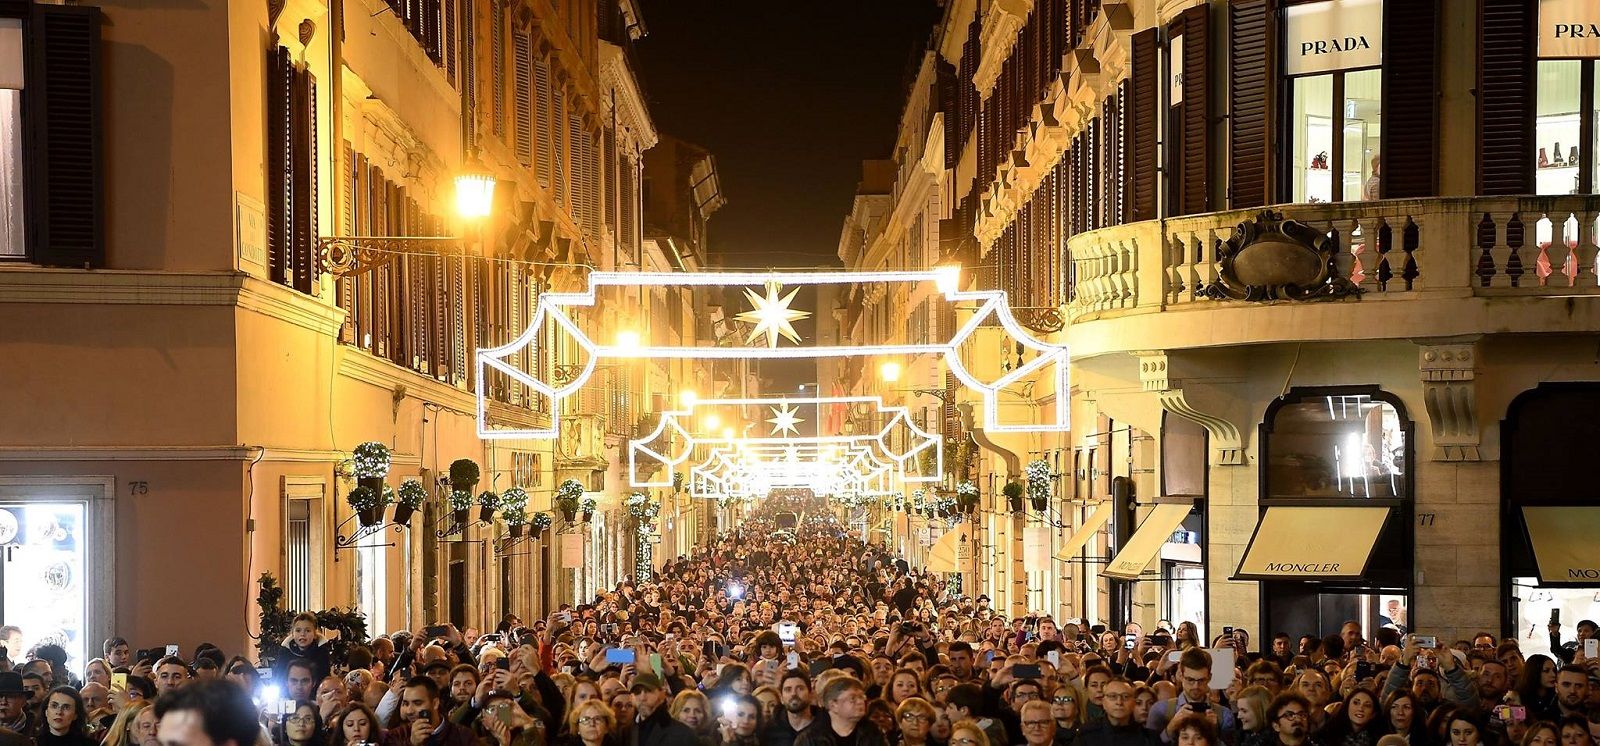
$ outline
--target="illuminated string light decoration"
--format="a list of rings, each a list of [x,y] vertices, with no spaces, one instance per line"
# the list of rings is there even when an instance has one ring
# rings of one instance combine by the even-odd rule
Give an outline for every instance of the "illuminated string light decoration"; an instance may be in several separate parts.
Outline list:
[[[820,407],[835,405],[865,405],[873,407],[883,425],[874,432],[810,437],[741,438],[736,441],[751,449],[774,445],[831,444],[842,449],[857,444],[869,446],[885,463],[893,464],[897,479],[907,482],[931,482],[939,479],[943,469],[942,437],[919,427],[906,407],[884,406],[881,396],[846,397],[702,399],[689,408],[663,412],[655,430],[629,442],[629,480],[632,487],[664,487],[672,485],[672,473],[696,454],[696,446],[734,443],[734,439],[725,434],[719,438],[696,427],[695,407],[769,407],[780,402],[785,406]],[[918,456],[926,451],[932,454],[932,469],[924,474]],[[658,469],[663,472],[643,479],[641,473]],[[901,435],[898,448],[893,444],[895,432]]]
[[[798,434],[798,425],[807,421],[797,416],[798,411],[790,406],[787,401],[777,407],[771,408],[775,416],[766,420],[774,426],[772,431],[774,435],[785,433],[791,433]]]
[[[743,291],[754,309],[736,315],[736,320],[755,325],[746,340],[747,345],[765,333],[769,348],[777,348],[780,335],[799,345],[801,340],[792,323],[810,316],[809,312],[795,310],[789,307],[800,290],[792,290],[787,296],[779,297],[783,285],[776,281],[766,281],[765,286],[766,293],[764,297],[747,288]]]
[[[858,443],[844,447],[834,442],[822,442],[818,439],[803,439],[786,443],[777,442],[753,445],[748,442],[729,442],[714,446],[705,460],[691,468],[688,491],[692,496],[722,500],[745,497],[760,497],[781,489],[810,489],[813,493],[835,495],[886,496],[900,493],[895,480],[895,465],[879,458],[868,444]]]
[[[564,401],[582,389],[603,360],[647,358],[666,359],[754,359],[891,358],[927,354],[938,355],[953,378],[980,395],[984,430],[995,433],[1060,432],[1069,429],[1068,349],[1036,339],[1013,317],[1003,290],[958,291],[959,269],[943,267],[924,271],[853,272],[831,271],[779,272],[627,273],[591,272],[587,291],[542,294],[530,326],[510,344],[476,351],[477,419],[479,436],[486,439],[555,438],[559,433]],[[768,347],[674,346],[620,345],[598,344],[573,321],[570,311],[595,306],[600,289],[665,287],[692,288],[740,287],[747,290],[754,285],[768,288],[751,317],[769,336]],[[786,336],[775,319],[798,320],[793,314],[805,313],[788,307],[798,288],[780,296],[779,289],[807,285],[857,285],[873,283],[930,283],[943,301],[971,313],[945,341],[923,340],[912,344],[777,346],[776,336]],[[549,426],[490,426],[489,415],[492,374],[499,374],[549,400]],[[1017,349],[1033,355],[991,380],[980,379],[962,363],[961,347],[982,327],[1001,327]],[[542,334],[565,338],[559,344],[573,344],[582,362],[567,375],[546,380],[516,364],[521,352],[533,348],[529,359],[540,359],[537,348]],[[1042,408],[1042,421],[1034,422],[1031,407],[1024,422],[1000,422],[1000,393],[1008,387],[1029,381],[1048,381],[1056,396]]]

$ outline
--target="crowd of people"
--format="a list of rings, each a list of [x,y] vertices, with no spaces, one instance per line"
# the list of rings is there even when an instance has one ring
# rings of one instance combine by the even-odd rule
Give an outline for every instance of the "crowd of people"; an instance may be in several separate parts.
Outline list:
[[[1366,637],[1356,621],[1327,637],[1275,634],[1256,649],[1242,628],[1205,642],[1189,621],[1145,631],[1132,623],[1120,630],[1037,615],[1009,620],[978,599],[953,595],[942,577],[914,570],[894,555],[851,536],[817,507],[774,499],[769,508],[691,555],[667,562],[649,582],[627,581],[596,599],[528,622],[509,615],[487,634],[443,623],[336,646],[311,615],[301,615],[267,667],[206,644],[187,657],[170,650],[138,650],[115,638],[81,671],[70,671],[60,646],[40,645],[22,660],[0,659],[0,746],[355,746],[755,746],[1170,746],[1600,746],[1600,656],[1594,655],[1595,622],[1580,622],[1577,641],[1551,640],[1556,657],[1522,655],[1515,641],[1485,633],[1467,641],[1447,641],[1387,626]],[[806,518],[779,524],[777,517],[798,507]]]

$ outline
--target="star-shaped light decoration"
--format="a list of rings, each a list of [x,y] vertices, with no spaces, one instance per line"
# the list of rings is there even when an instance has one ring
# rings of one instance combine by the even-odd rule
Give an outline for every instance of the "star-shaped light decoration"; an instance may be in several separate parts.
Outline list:
[[[798,435],[798,424],[806,421],[797,416],[799,410],[790,406],[786,401],[779,406],[771,408],[776,416],[765,421],[773,424],[772,435],[780,435],[786,433],[793,433]]]
[[[736,315],[737,320],[755,325],[747,339],[747,345],[765,333],[770,348],[777,348],[780,334],[798,345],[800,338],[791,323],[811,316],[809,312],[794,310],[788,307],[798,293],[797,289],[780,298],[781,283],[770,281],[765,284],[766,293],[764,297],[745,287],[744,292],[753,309]]]

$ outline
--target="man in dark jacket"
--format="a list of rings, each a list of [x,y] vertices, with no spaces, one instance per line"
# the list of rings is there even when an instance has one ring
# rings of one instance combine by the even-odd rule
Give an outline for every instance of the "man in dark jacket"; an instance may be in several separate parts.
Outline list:
[[[667,708],[667,695],[664,684],[655,673],[638,673],[630,686],[638,719],[630,731],[629,742],[632,746],[697,746],[698,741],[692,729],[671,717]]]
[[[867,700],[864,685],[858,680],[845,675],[829,681],[822,690],[821,697],[827,716],[816,718],[797,738],[794,746],[886,746],[885,736],[872,721],[865,719]]]
[[[402,691],[399,709],[401,724],[387,731],[382,738],[382,746],[476,746],[477,739],[471,730],[451,722],[441,710],[442,705],[439,687],[433,679],[423,675],[408,679]]]
[[[780,683],[780,694],[782,709],[773,719],[762,738],[762,742],[768,746],[793,746],[800,733],[819,719],[820,714],[812,703],[812,689],[809,677],[803,669],[790,669],[784,673]]]
[[[1134,721],[1134,689],[1125,679],[1115,679],[1105,685],[1103,692],[1103,700],[1106,719],[1089,724],[1082,731],[1075,741],[1075,746],[1158,746],[1159,740],[1156,734]]]

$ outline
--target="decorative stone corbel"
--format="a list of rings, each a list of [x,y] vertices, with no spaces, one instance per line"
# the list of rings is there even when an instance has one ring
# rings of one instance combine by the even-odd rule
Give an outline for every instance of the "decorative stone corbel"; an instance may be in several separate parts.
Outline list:
[[[1477,336],[1470,339],[1449,341],[1419,340],[1419,371],[1423,389],[1423,397],[1433,437],[1433,461],[1480,461],[1481,433],[1476,411],[1476,377],[1479,348]]]
[[[1239,428],[1224,417],[1204,412],[1189,403],[1179,381],[1171,377],[1168,356],[1165,351],[1142,351],[1134,353],[1139,359],[1141,385],[1144,391],[1155,393],[1161,406],[1165,411],[1190,419],[1205,428],[1209,435],[1209,444],[1212,449],[1211,461],[1212,465],[1244,465],[1244,445]]]

